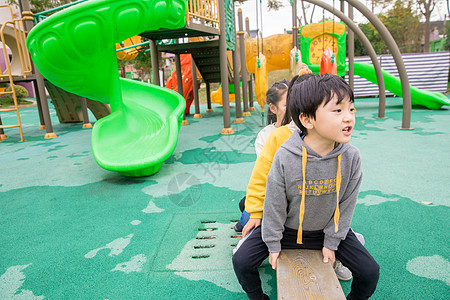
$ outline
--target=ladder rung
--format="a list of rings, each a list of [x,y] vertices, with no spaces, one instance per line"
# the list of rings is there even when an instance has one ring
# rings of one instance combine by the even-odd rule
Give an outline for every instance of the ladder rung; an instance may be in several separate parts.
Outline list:
[[[1,130],[2,129],[11,128],[20,127],[20,125],[0,125]]]
[[[0,95],[7,94],[13,94],[13,92],[11,91],[7,92],[0,92]]]
[[[15,111],[19,109],[17,108],[3,108],[5,109],[0,109],[0,112],[4,112]]]
[[[9,77],[9,74],[0,74],[0,78],[4,78]],[[19,77],[23,75],[11,74],[12,77]]]

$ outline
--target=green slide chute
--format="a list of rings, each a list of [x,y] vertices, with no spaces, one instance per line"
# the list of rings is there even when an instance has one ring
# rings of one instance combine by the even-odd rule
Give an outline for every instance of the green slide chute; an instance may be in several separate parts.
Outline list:
[[[157,86],[120,78],[118,74],[118,67],[115,44],[142,32],[162,28],[174,29],[184,27],[187,4],[186,0],[92,0],[77,5],[53,15],[40,23],[29,33],[27,43],[32,59],[43,76],[59,87],[72,93],[111,105],[111,114],[97,121],[93,129],[91,140],[93,153],[99,165],[107,170],[116,171],[126,176],[146,176],[158,172],[162,164],[173,152],[176,146],[180,127],[186,102],[181,95],[170,90]]]
[[[411,104],[424,106],[430,109],[440,109],[444,105],[450,105],[450,100],[446,96],[441,93],[423,90],[410,86],[411,94]],[[373,65],[365,63],[354,62],[354,70],[355,74],[366,79],[375,84],[378,84],[375,71]],[[385,82],[385,86],[387,90],[396,95],[400,97],[402,96],[402,92],[401,81],[395,76],[383,70],[382,71],[383,77]]]

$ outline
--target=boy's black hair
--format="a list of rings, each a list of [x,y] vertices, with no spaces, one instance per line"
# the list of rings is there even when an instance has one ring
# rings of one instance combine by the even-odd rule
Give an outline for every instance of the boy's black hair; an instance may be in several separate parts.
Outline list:
[[[290,82],[288,86],[288,92],[286,100],[286,113],[281,125],[286,125],[290,123],[292,119],[291,116],[290,108],[289,102],[290,104],[290,94],[293,86],[314,77],[319,76],[313,73],[305,73],[307,74],[299,75],[295,75]]]
[[[286,80],[282,80],[277,82],[276,82],[267,90],[266,95],[266,103],[267,105],[272,104],[276,106],[277,106],[280,100],[282,94],[286,92],[288,88],[289,82]],[[269,107],[267,114],[267,120],[268,124],[270,124],[276,122],[276,114],[273,113]]]
[[[308,80],[304,81],[299,84],[293,85],[289,95],[289,110],[296,125],[297,125],[304,135],[307,135],[307,130],[301,123],[299,119],[300,114],[315,119],[317,108],[321,105],[325,105],[336,95],[338,99],[337,104],[341,103],[347,96],[353,104],[354,100],[354,95],[352,90],[346,81],[342,78],[338,76],[329,74],[324,74],[322,75],[313,77]]]

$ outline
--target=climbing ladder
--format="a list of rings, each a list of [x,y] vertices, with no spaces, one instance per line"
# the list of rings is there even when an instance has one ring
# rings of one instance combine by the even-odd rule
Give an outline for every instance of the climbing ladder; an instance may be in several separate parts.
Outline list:
[[[33,20],[32,13],[30,12],[23,12],[23,17],[19,19],[15,19],[12,9],[9,5],[0,5],[0,8],[7,8],[10,10],[11,20],[4,23],[0,29],[0,35],[6,67],[5,73],[0,74],[0,80],[8,78],[11,89],[10,91],[4,91],[0,92],[0,95],[12,95],[14,102],[14,107],[8,108],[1,108],[0,113],[3,112],[16,111],[18,123],[17,124],[9,125],[3,125],[0,117],[0,142],[4,139],[8,138],[8,136],[4,134],[4,129],[19,127],[20,133],[20,142],[24,142],[23,133],[16,93],[14,85],[14,77],[24,76],[24,78],[32,72],[32,67],[26,44],[26,38],[23,21],[26,20]],[[7,47],[7,43],[4,32],[13,30],[16,44],[14,46],[18,52],[22,74],[15,74],[20,72],[12,69],[12,61],[11,63],[6,49]]]

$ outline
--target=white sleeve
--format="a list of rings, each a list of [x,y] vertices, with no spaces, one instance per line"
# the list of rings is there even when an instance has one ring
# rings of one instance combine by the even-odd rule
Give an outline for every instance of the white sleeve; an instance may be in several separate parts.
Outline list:
[[[270,124],[265,127],[259,132],[255,141],[255,150],[258,157],[260,153],[261,152],[268,137],[271,133],[272,131],[276,129],[274,125],[272,124]]]
[[[258,133],[258,134],[255,141],[255,148],[256,154],[258,157],[263,148],[265,141],[264,137],[263,139],[263,134],[262,134],[264,129]]]

